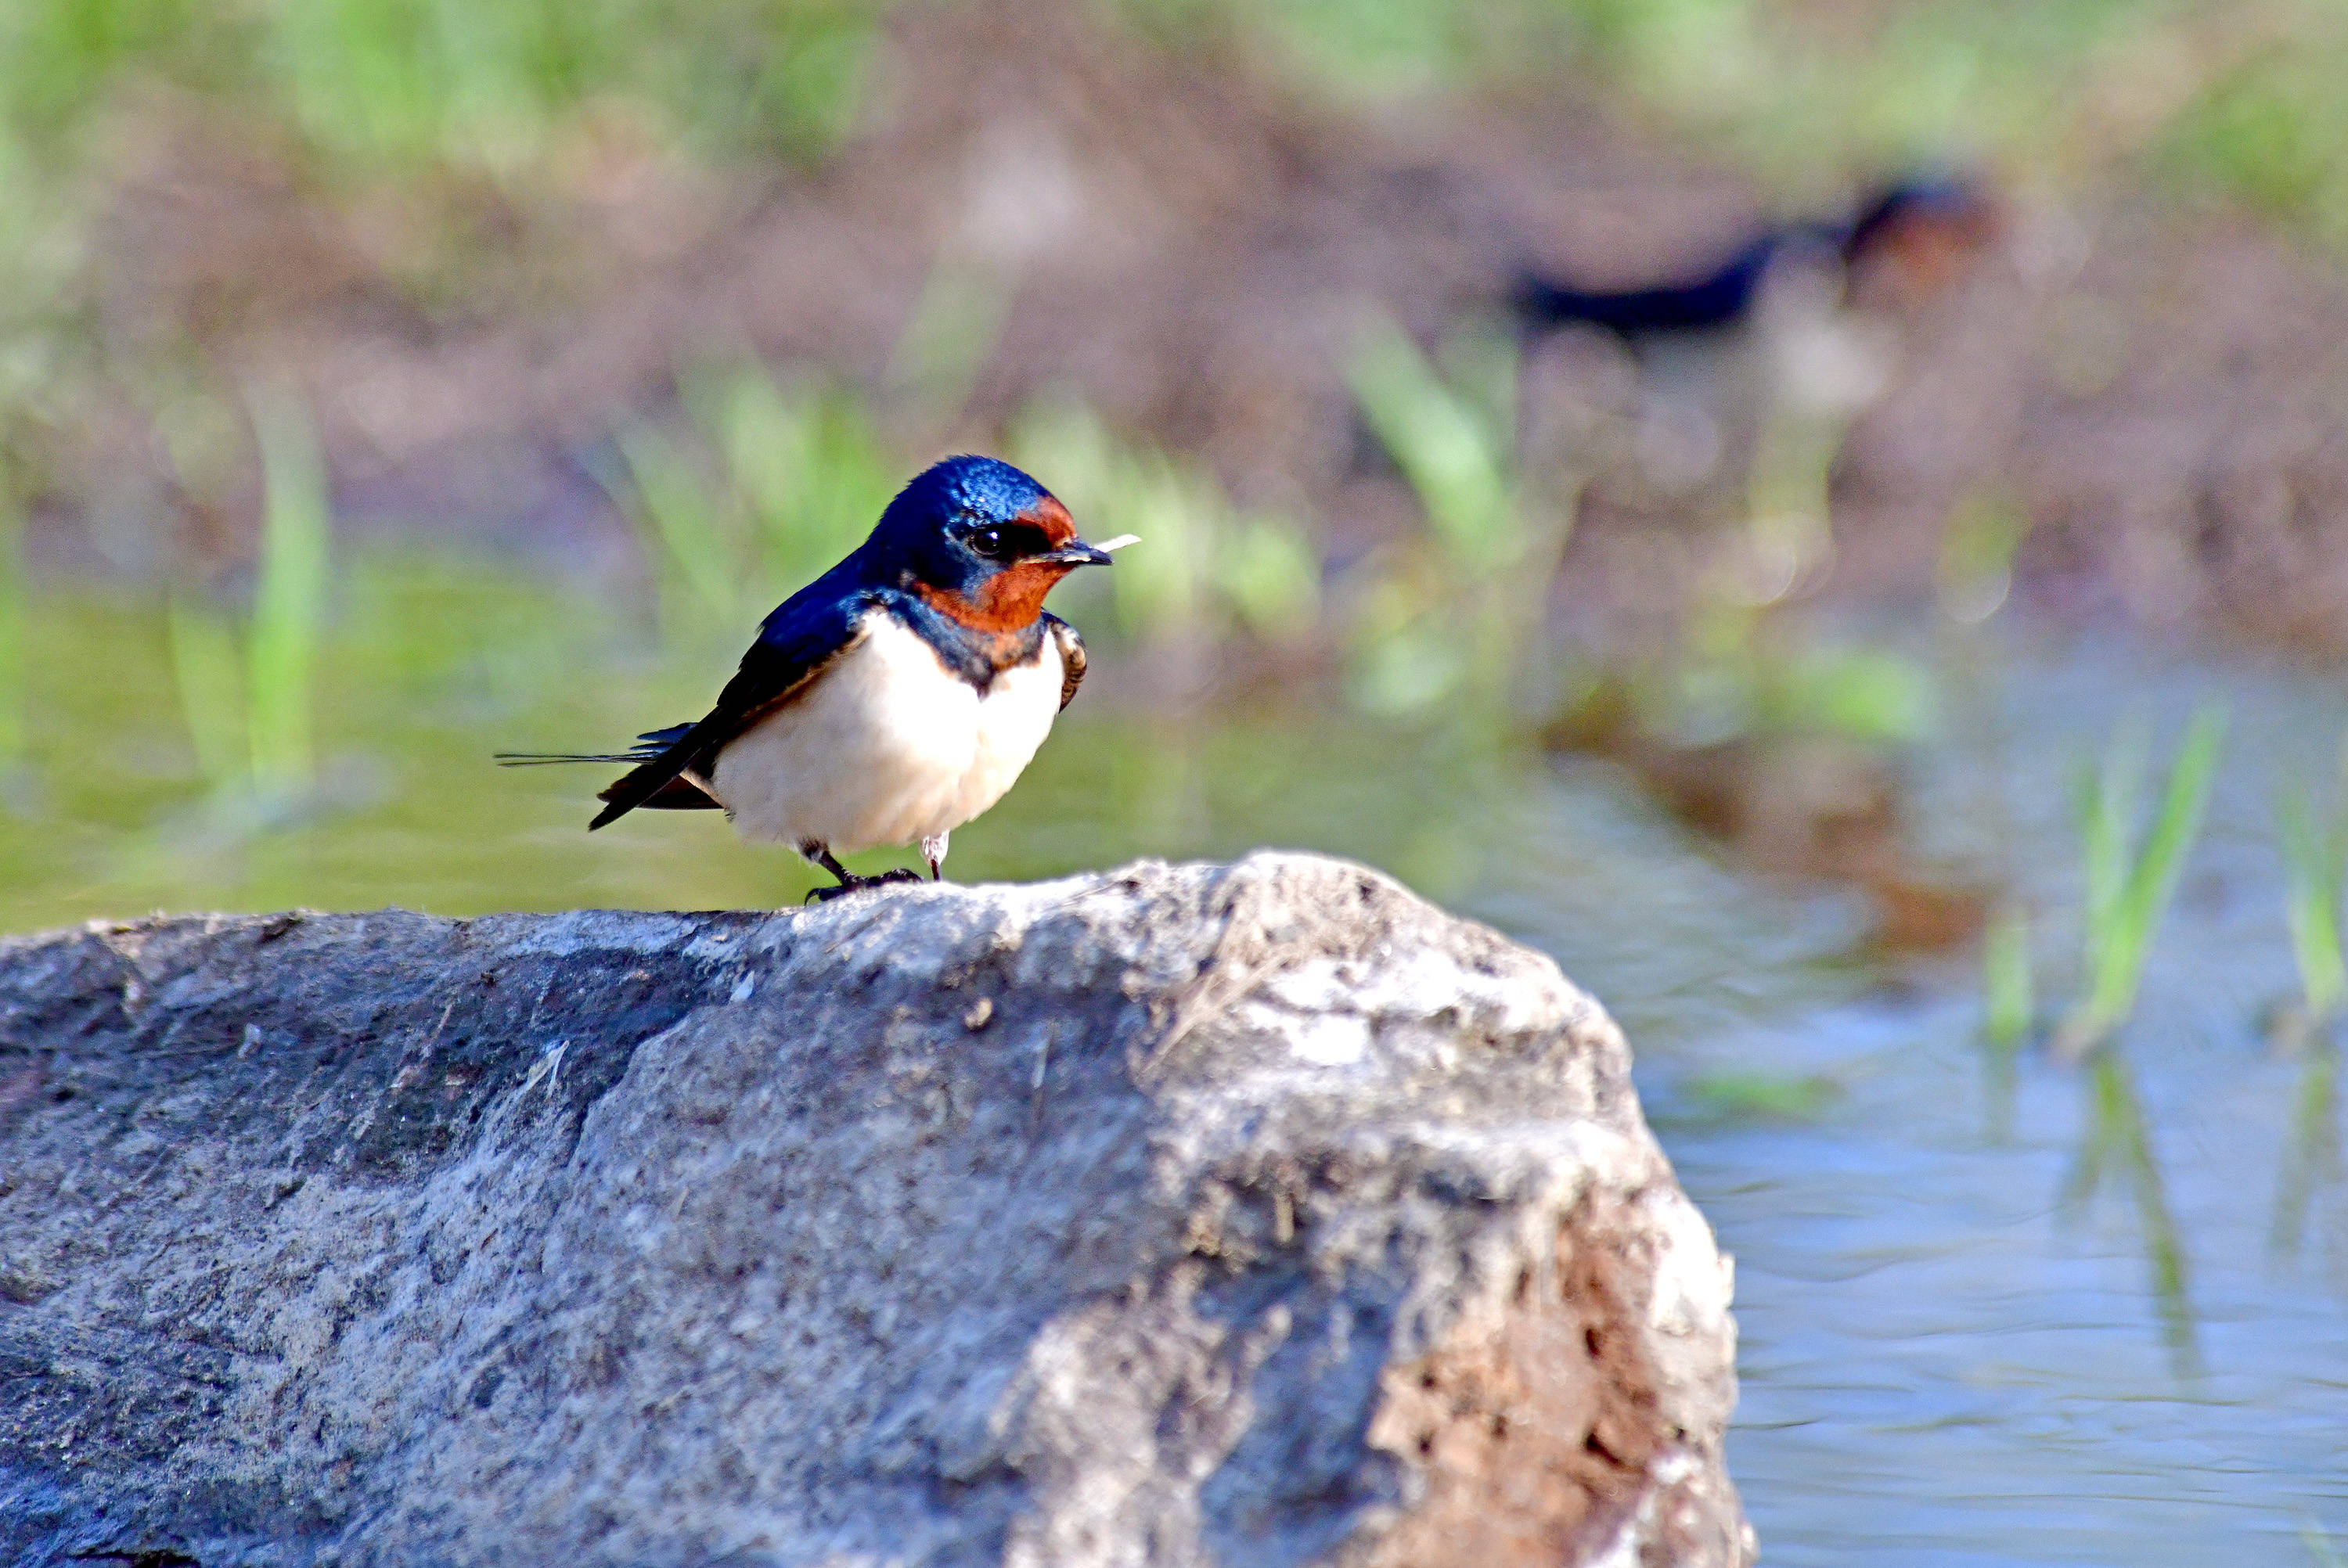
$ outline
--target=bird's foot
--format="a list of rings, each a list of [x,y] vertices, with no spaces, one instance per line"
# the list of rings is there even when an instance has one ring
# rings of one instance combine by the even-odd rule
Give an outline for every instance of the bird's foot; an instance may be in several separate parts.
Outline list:
[[[912,869],[899,867],[870,877],[845,874],[836,886],[812,887],[805,897],[805,903],[826,903],[844,895],[886,885],[922,881],[920,875]]]

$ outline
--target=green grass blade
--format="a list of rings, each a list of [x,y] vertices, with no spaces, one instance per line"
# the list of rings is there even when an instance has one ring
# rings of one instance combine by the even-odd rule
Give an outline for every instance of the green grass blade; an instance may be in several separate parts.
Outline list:
[[[1522,529],[1502,447],[1471,402],[1447,386],[1409,337],[1390,320],[1376,318],[1362,328],[1347,366],[1348,382],[1367,421],[1416,494],[1436,532],[1466,566],[1481,571],[1514,557],[1523,547]]]
[[[1217,586],[1240,620],[1254,634],[1272,641],[1291,641],[1303,637],[1318,620],[1322,587],[1320,557],[1303,530],[1285,518],[1260,515],[1239,521],[1224,532],[1223,548],[1215,565]]]
[[[2320,1024],[2335,1015],[2348,997],[2348,963],[2343,963],[2339,922],[2343,876],[2341,832],[2319,832],[2306,790],[2293,782],[2278,790],[2274,814],[2286,880],[2287,920],[2310,1021]]]
[[[2133,1007],[2136,979],[2140,976],[2151,938],[2171,901],[2187,856],[2205,817],[2209,786],[2221,753],[2226,722],[2223,709],[2208,705],[2196,712],[2168,778],[2149,835],[2124,886],[2119,911],[2119,962],[2114,968],[2127,977],[2126,1006]]]
[[[214,791],[230,791],[251,777],[252,752],[246,728],[249,721],[237,638],[229,619],[192,593],[173,593],[166,609],[167,641],[182,713],[201,774]]]
[[[2028,916],[2019,906],[2006,905],[1996,912],[1985,931],[1983,952],[1985,1006],[1984,1035],[1991,1047],[2003,1053],[2014,1052],[2025,1041],[2034,1020],[2035,1009],[2031,966]]]
[[[730,620],[740,608],[742,565],[729,547],[720,503],[709,484],[676,444],[647,425],[623,427],[614,437],[633,494],[620,497],[699,605],[711,615]]]
[[[722,461],[724,477],[754,537],[745,542],[761,561],[756,598],[779,598],[815,579],[863,540],[901,479],[898,464],[866,399],[850,387],[779,384],[764,367],[752,361],[721,370],[703,370],[684,378],[685,401],[703,437]],[[728,564],[746,552],[724,531],[689,517],[701,479],[687,465],[683,475],[663,473],[658,478],[676,497],[666,502],[685,524],[689,548],[716,533],[710,560]],[[728,567],[737,583],[746,576],[745,564]],[[646,453],[657,461],[676,456]]]
[[[22,761],[28,743],[27,638],[26,624],[28,596],[25,581],[22,546],[23,509],[6,471],[0,469],[0,770]]]
[[[314,776],[313,683],[324,610],[331,525],[324,469],[307,411],[290,390],[266,388],[252,395],[251,406],[263,464],[265,498],[259,575],[249,649],[250,737],[255,782],[265,787],[299,787]]]
[[[1109,572],[1119,620],[1129,636],[1160,641],[1189,639],[1208,625],[1210,579],[1222,521],[1220,496],[1160,453],[1133,453],[1119,464],[1117,531],[1137,533],[1148,545],[1147,555],[1138,548]]]
[[[2105,951],[2114,933],[2130,863],[2128,842],[2144,763],[2145,740],[2141,727],[2130,723],[2116,733],[2099,770],[2083,770],[2075,783],[2075,804],[2080,822],[2085,884],[2083,962],[2090,977],[2102,969]]]
[[[2144,765],[2141,731],[2130,726],[2116,738],[2098,782],[2081,791],[2083,843],[2087,886],[2083,949],[2085,991],[2058,1033],[2058,1053],[2076,1059],[2106,1039],[2125,1022],[2134,1008],[2151,940],[2173,897],[2188,853],[2200,828],[2211,781],[2222,749],[2225,718],[2222,708],[2208,704],[2195,712],[2168,775],[2154,821],[2139,849],[2130,852],[2128,835]]]

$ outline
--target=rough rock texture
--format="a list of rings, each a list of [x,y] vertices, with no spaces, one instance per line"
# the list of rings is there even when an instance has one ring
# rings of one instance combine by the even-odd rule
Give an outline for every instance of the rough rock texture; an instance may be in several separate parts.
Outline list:
[[[1731,1564],[1754,1552],[1721,1456],[1734,1390],[1728,1267],[1640,1119],[1618,1030],[1551,963],[1354,866],[1264,854],[1227,867],[1155,865],[1032,886],[897,888],[791,913],[428,918],[405,913],[161,920],[0,942],[0,1559],[11,1563],[596,1564]]]

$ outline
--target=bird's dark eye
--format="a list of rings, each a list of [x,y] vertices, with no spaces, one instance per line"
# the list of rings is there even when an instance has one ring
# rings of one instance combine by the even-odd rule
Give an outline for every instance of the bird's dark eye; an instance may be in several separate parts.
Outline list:
[[[988,559],[1000,559],[1009,552],[1010,547],[1002,528],[989,527],[976,531],[971,537],[971,545],[976,552]]]

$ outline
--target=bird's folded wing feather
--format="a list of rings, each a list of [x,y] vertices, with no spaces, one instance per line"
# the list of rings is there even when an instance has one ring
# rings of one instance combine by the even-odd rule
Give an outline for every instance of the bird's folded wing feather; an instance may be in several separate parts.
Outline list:
[[[807,683],[863,636],[862,617],[873,601],[868,593],[842,590],[829,574],[795,595],[770,615],[710,713],[671,741],[664,749],[613,783],[599,795],[608,803],[589,825],[595,830],[644,804],[688,770],[706,774],[717,752],[752,725],[798,693]]]
[[[1087,659],[1081,638],[1073,627],[1057,617],[1046,613],[1042,616],[1047,633],[1053,638],[1062,661],[1063,673],[1059,709],[1064,712],[1076,694],[1087,670]]]

